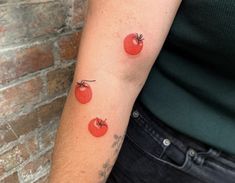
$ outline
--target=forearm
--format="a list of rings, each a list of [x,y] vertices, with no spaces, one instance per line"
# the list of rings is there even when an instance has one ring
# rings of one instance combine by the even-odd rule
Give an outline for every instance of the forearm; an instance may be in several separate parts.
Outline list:
[[[57,136],[53,159],[52,171],[50,181],[52,183],[68,182],[104,183],[115,161],[123,139],[133,104],[145,81],[149,71],[161,48],[173,19],[177,8],[179,4],[178,0],[174,0],[174,6],[169,3],[150,1],[159,6],[157,9],[159,17],[164,17],[166,12],[169,12],[167,17],[154,19],[156,15],[149,13],[142,16],[138,13],[152,7],[150,3],[142,4],[144,1],[138,0],[131,3],[135,3],[134,8],[129,3],[122,1],[100,1],[101,5],[103,2],[103,8],[98,8],[99,4],[92,1],[88,13],[86,24],[83,33],[78,57],[79,63],[76,68],[74,79],[64,110]],[[128,55],[123,49],[123,39],[130,33],[136,33],[142,33],[144,36],[144,48],[140,54],[133,56]],[[83,80],[96,80],[89,83],[90,88],[92,92],[92,98],[87,102],[81,103],[76,96],[76,91],[77,83]],[[96,132],[90,129],[92,120],[97,118],[105,121],[105,130],[97,136]],[[109,10],[118,4],[121,8],[115,8],[115,13]],[[157,31],[152,29],[157,26]]]
[[[56,183],[63,182],[76,182],[97,183],[106,179],[111,167],[114,163],[123,139],[130,112],[134,99],[123,93],[119,81],[112,80],[112,85],[104,82],[105,78],[96,76],[97,80],[93,85],[94,95],[92,101],[84,106],[79,105],[74,95],[73,87],[67,101],[58,134],[55,150],[56,153],[53,167],[55,171],[51,181]],[[96,137],[89,131],[88,126],[89,122],[96,117],[100,118],[104,120],[107,119],[108,130],[102,137]],[[104,172],[107,176],[100,176],[100,171]],[[102,168],[105,163],[108,163],[108,168]],[[100,79],[102,83],[98,82]],[[114,142],[117,144],[113,146]]]

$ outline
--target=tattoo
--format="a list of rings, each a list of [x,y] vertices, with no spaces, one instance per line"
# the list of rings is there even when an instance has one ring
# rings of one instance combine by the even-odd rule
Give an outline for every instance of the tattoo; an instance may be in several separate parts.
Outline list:
[[[88,127],[88,129],[92,135],[96,137],[100,137],[106,134],[107,130],[108,130],[107,119],[103,120],[97,117],[93,119],[89,122]]]
[[[105,183],[111,170],[113,166],[112,164],[111,166],[110,159],[109,159],[103,164],[102,168],[103,169],[99,171],[99,179],[100,179],[98,183]]]
[[[123,143],[124,136],[119,136],[115,134],[114,136],[114,140],[115,140],[112,145],[111,147],[114,149],[114,155],[117,155],[121,147],[122,141]]]
[[[127,35],[125,39],[124,40],[124,50],[125,50],[127,54],[133,55],[137,55],[138,54],[142,51],[143,47],[143,35],[141,34],[136,33],[132,33],[128,35]]]
[[[124,137],[126,135],[120,136],[115,134],[113,137],[114,139],[114,141],[111,147],[111,148],[115,150],[114,151],[112,161],[109,159],[103,164],[102,168],[103,169],[99,171],[99,179],[98,183],[105,183],[109,175],[109,174],[111,171],[117,158],[118,153],[121,147],[122,141],[123,143]]]
[[[82,80],[79,82],[77,82],[77,84],[75,88],[75,96],[78,101],[82,104],[86,104],[86,103],[90,102],[90,101],[92,97],[92,91],[90,85],[89,86],[88,82],[95,82],[95,80]]]

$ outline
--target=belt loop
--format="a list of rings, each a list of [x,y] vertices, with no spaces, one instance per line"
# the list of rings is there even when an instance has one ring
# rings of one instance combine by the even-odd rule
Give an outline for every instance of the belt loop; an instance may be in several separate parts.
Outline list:
[[[212,157],[219,157],[221,153],[221,152],[216,150],[212,148],[210,148],[208,152],[209,156]]]

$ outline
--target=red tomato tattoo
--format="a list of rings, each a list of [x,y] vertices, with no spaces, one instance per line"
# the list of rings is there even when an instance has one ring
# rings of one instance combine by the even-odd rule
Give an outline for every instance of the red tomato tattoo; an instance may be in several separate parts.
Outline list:
[[[126,52],[127,53],[131,55],[136,55],[140,53],[142,51],[143,47],[143,36],[141,33],[140,35],[137,33],[134,33],[127,35],[125,39],[124,40],[124,48]]]
[[[75,94],[76,98],[81,104],[85,104],[89,102],[91,100],[92,96],[92,91],[90,85],[86,82],[93,82],[96,80],[82,80],[81,82],[77,82],[77,84],[75,88]]]
[[[92,135],[96,137],[100,137],[106,134],[107,130],[108,130],[108,126],[106,122],[106,119],[104,120],[101,119],[96,117],[97,118],[92,119],[89,123],[88,125],[88,129]]]

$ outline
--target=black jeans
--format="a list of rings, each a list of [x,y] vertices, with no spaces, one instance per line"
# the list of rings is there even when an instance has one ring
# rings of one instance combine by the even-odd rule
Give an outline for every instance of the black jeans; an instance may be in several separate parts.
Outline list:
[[[107,181],[107,183],[235,183],[235,157],[219,151],[176,131],[167,126],[139,104],[136,104],[133,110],[124,142],[117,160]]]

